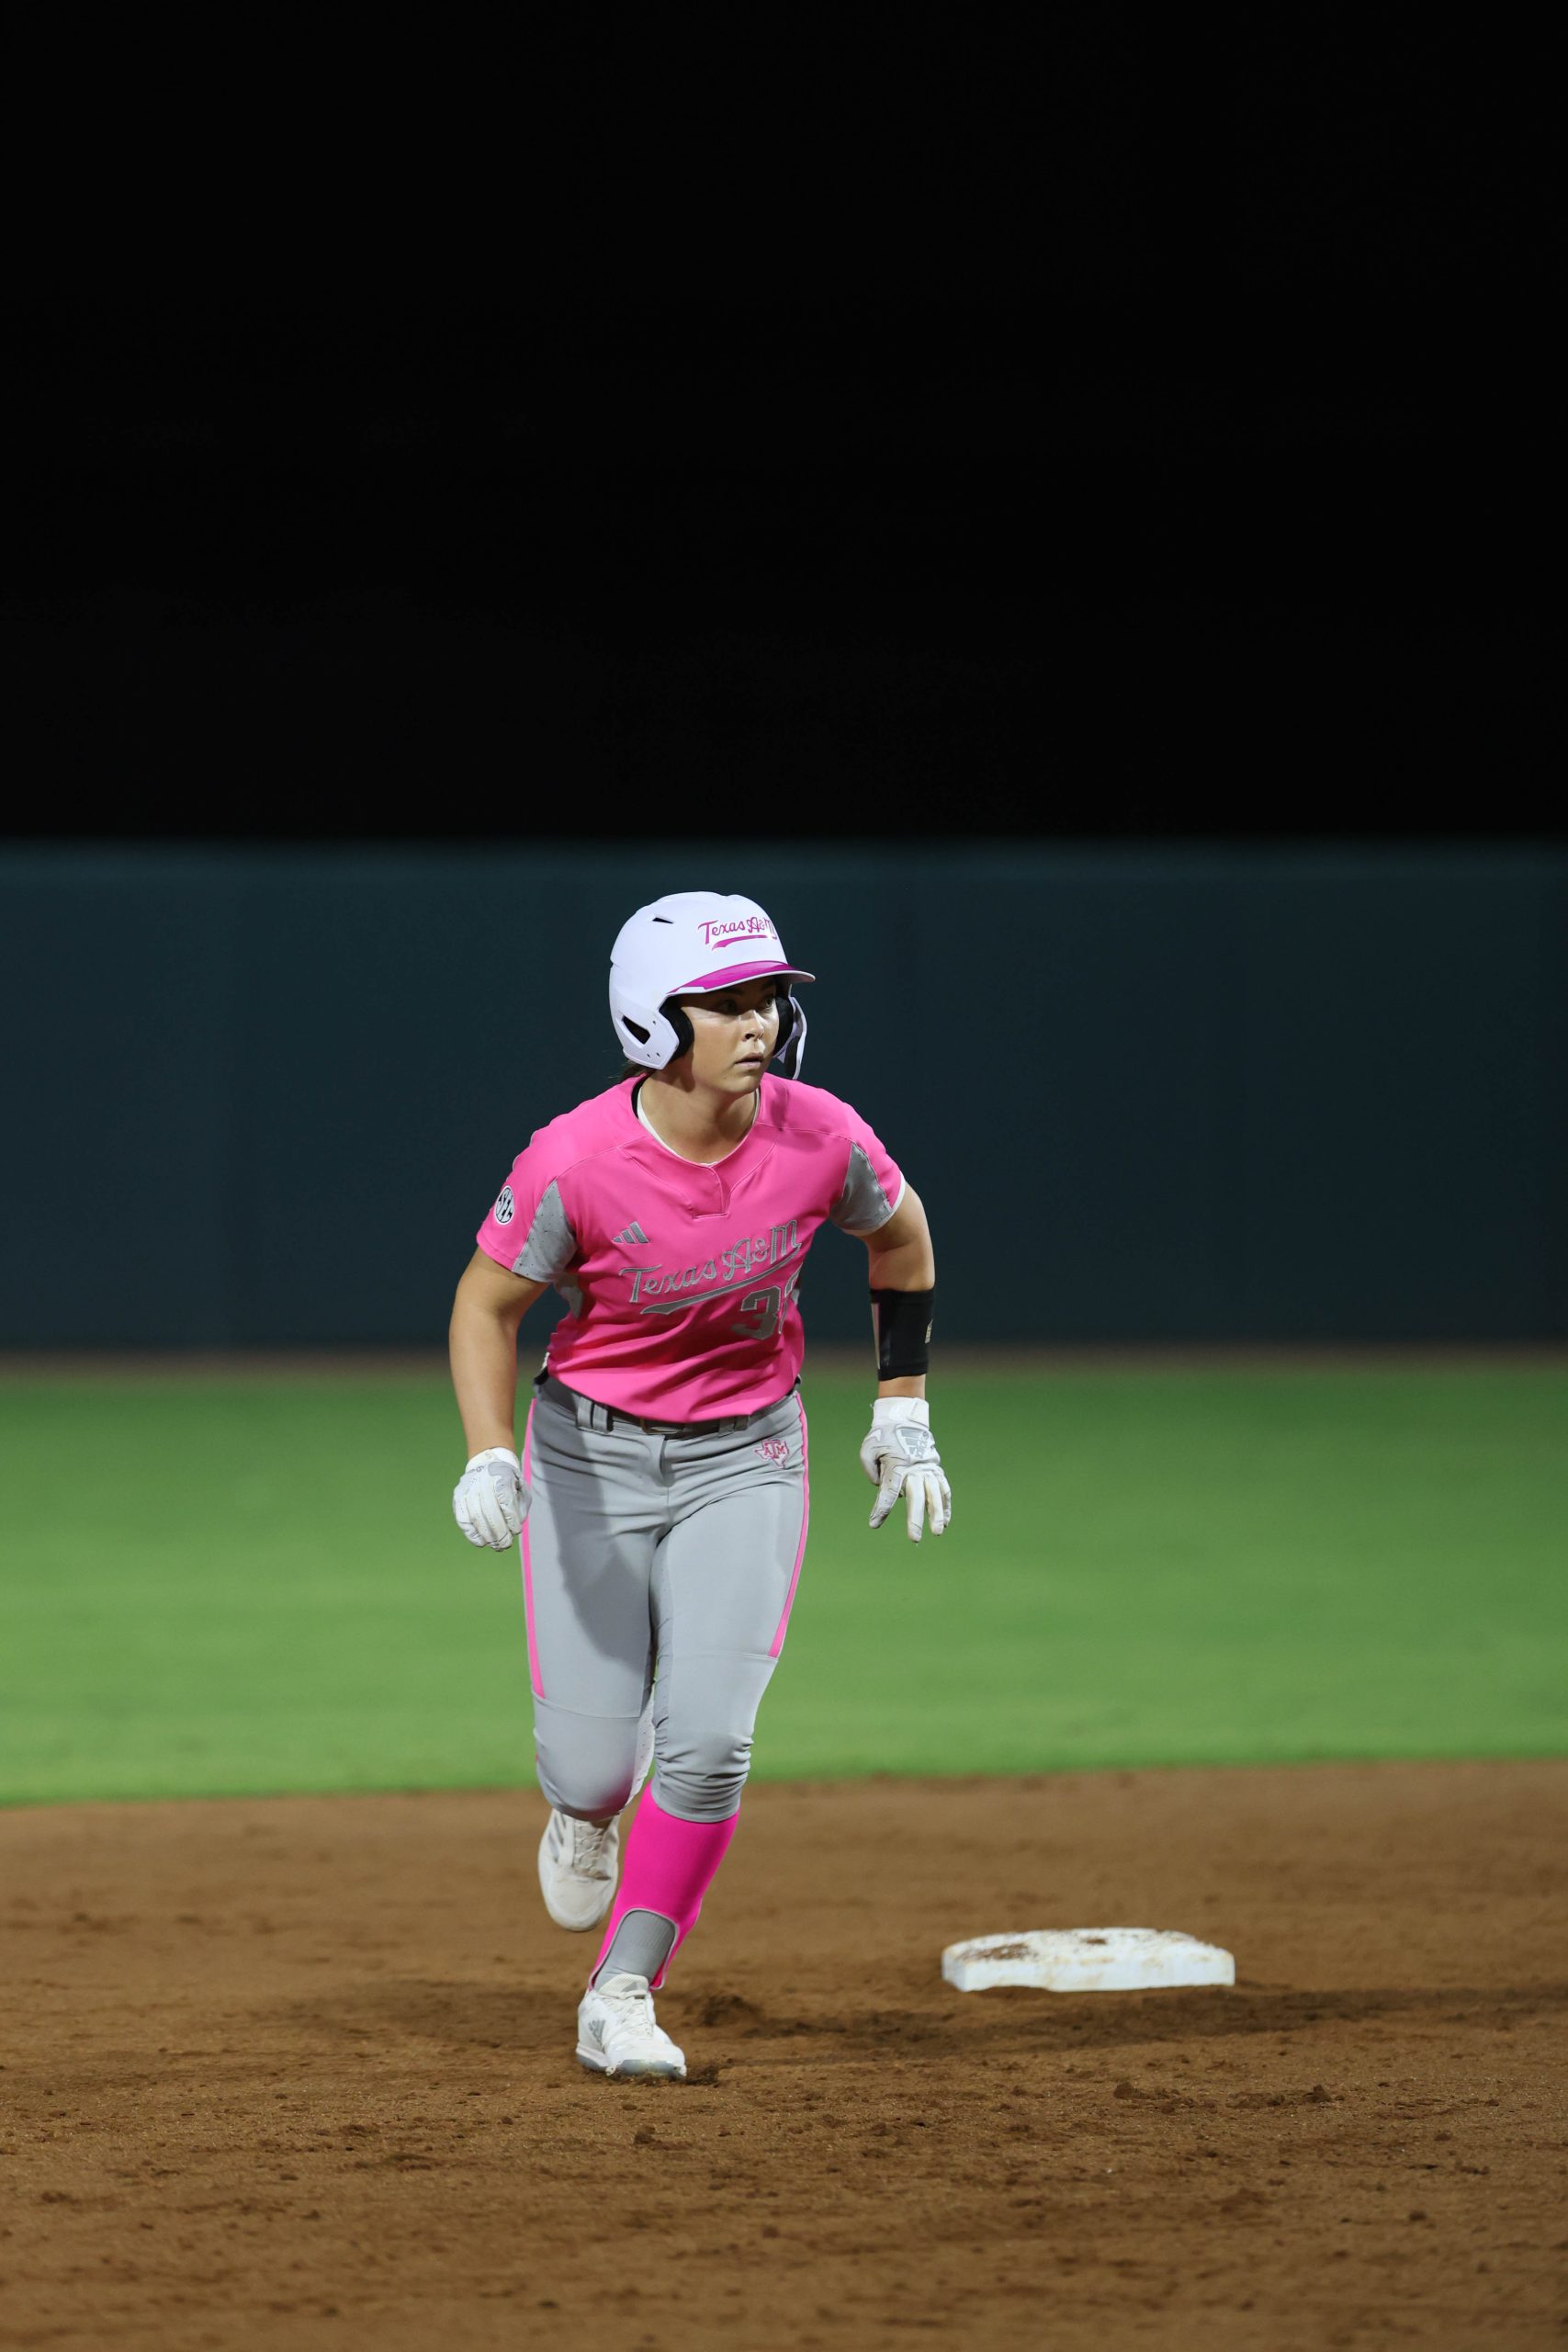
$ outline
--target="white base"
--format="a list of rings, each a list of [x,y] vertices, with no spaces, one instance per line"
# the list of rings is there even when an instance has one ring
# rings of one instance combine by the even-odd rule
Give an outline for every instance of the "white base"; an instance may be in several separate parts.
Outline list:
[[[1199,1985],[1232,1985],[1236,1978],[1231,1953],[1179,1932],[1135,1928],[1104,1928],[994,1934],[951,1945],[942,1952],[942,1978],[962,1992],[1005,1985],[1022,1985],[1064,1992],[1107,1991]]]

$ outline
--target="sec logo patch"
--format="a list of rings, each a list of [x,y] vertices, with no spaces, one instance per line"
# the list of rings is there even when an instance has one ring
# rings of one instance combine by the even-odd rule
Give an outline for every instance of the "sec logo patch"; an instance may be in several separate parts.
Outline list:
[[[503,1187],[494,1205],[493,1212],[494,1221],[503,1227],[512,1222],[515,1212],[515,1204],[512,1189],[509,1184]]]

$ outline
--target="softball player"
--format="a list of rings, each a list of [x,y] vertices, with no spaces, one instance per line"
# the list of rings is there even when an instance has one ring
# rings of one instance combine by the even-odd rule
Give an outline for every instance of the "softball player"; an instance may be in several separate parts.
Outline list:
[[[608,1925],[579,2011],[577,2057],[606,2075],[684,2076],[684,2055],[658,2026],[651,1996],[697,1916],[736,1826],[758,1707],[783,1646],[804,1556],[808,1516],[807,1433],[797,1385],[805,1344],[797,1293],[807,1251],[824,1219],[864,1238],[868,1250],[880,1382],[860,1461],[878,1490],[869,1523],[877,1528],[903,1497],[909,1537],[943,1532],[952,1505],[923,1400],[935,1270],[924,1209],[875,1135],[847,1103],[797,1079],[807,1023],[792,985],[814,977],[789,962],[767,913],[742,897],[683,891],[640,909],[616,936],[610,970],[610,1013],[628,1066],[621,1080],[534,1134],[485,1220],[456,1296],[450,1335],[452,1372],[470,1457],[453,1496],[456,1519],[469,1542],[503,1551],[519,1536],[539,1782],[552,1808],[538,1853],[541,1887],[551,1918],[572,1930]],[[527,1307],[552,1284],[568,1303],[536,1384],[521,1458],[515,1450],[516,1335]],[[617,1892],[618,1818],[647,1770],[651,1730],[652,1781],[631,1826]]]

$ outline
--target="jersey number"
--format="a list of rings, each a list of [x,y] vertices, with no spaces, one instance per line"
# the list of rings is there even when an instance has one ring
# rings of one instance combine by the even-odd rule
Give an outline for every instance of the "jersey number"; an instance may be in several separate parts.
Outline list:
[[[733,1321],[728,1327],[732,1336],[759,1342],[772,1339],[797,1293],[799,1275],[794,1272],[782,1285],[769,1285],[748,1293],[740,1302],[740,1314],[756,1316],[754,1321]]]

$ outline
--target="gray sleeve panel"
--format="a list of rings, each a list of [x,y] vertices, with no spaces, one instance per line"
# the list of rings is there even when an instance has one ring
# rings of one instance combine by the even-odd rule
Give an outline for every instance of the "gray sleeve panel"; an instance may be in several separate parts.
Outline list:
[[[577,1240],[560,1197],[558,1182],[552,1182],[544,1192],[519,1254],[513,1262],[512,1272],[536,1281],[553,1283],[567,1271],[577,1252]]]
[[[832,1223],[853,1235],[862,1236],[878,1230],[895,1213],[898,1201],[889,1201],[863,1147],[855,1142],[851,1148],[843,1189],[831,1213]]]

